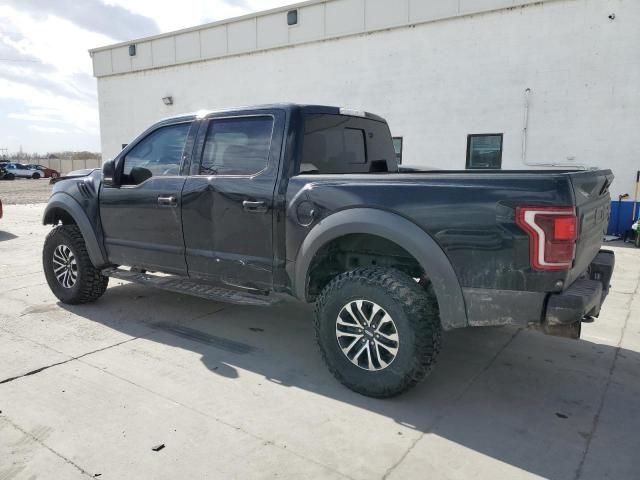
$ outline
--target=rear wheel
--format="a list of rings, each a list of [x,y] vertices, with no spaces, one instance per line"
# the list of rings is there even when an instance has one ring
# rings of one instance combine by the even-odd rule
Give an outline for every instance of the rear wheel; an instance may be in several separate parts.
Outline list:
[[[54,179],[57,178],[58,178],[59,174],[56,172],[52,172],[50,176],[50,177]]]
[[[441,330],[436,298],[430,286],[424,288],[416,283],[412,278],[397,270],[377,268],[364,268],[342,274],[329,283],[316,301],[315,323],[317,340],[324,359],[333,375],[347,387],[364,395],[381,398],[394,396],[405,392],[427,376],[434,364],[440,348]]]
[[[46,238],[43,253],[43,266],[48,285],[56,297],[65,304],[79,304],[92,302],[98,299],[106,290],[108,283],[108,277],[103,276],[93,265],[89,257],[83,237],[77,226],[73,225],[62,225],[54,228]]]

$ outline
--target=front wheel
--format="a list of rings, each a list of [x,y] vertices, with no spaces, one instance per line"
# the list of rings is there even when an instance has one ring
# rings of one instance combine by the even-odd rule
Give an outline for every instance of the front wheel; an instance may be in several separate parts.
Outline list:
[[[339,275],[327,285],[316,301],[315,320],[316,336],[322,355],[329,369],[337,379],[349,388],[363,395],[380,398],[392,397],[407,391],[428,375],[434,364],[440,348],[441,329],[436,298],[430,286],[422,287],[407,275],[397,270],[378,268],[363,268]]]
[[[54,228],[46,238],[43,251],[43,266],[48,285],[56,297],[62,302],[68,304],[79,304],[92,302],[98,299],[106,290],[108,283],[108,277],[103,276],[99,270],[94,267],[89,257],[83,237],[78,227],[74,225],[62,225]]]
[[[38,173],[33,173],[32,178],[32,179],[36,180],[40,179],[40,174]]]

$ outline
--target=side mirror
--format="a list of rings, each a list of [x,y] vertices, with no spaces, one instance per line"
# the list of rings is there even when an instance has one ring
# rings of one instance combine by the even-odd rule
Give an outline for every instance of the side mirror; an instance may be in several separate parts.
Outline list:
[[[115,168],[115,164],[114,160],[107,160],[103,165],[103,185],[107,187],[113,187],[114,185]]]

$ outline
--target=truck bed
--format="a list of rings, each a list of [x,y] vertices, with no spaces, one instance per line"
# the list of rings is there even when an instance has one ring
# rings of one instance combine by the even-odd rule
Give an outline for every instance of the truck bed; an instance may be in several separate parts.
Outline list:
[[[608,222],[610,205],[608,187],[614,178],[611,170],[527,170],[475,171],[415,170],[408,172],[404,169],[399,173],[320,175],[300,175],[290,179],[287,195],[289,206],[301,195],[321,209],[323,217],[343,209],[365,205],[399,214],[412,221],[436,240],[451,262],[463,288],[518,290],[542,292],[557,291],[558,280],[566,287],[582,274],[598,252]],[[578,236],[575,260],[569,272],[535,272],[529,262],[529,237],[515,223],[515,208],[522,205],[575,207],[578,215]],[[288,253],[297,253],[296,241],[301,241],[303,236],[290,235]]]

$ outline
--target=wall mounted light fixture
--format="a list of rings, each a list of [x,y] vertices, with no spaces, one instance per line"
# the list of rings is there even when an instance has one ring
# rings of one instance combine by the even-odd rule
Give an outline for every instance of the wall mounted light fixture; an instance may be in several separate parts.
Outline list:
[[[168,106],[173,104],[173,97],[171,96],[167,96],[162,98],[163,103]]]

